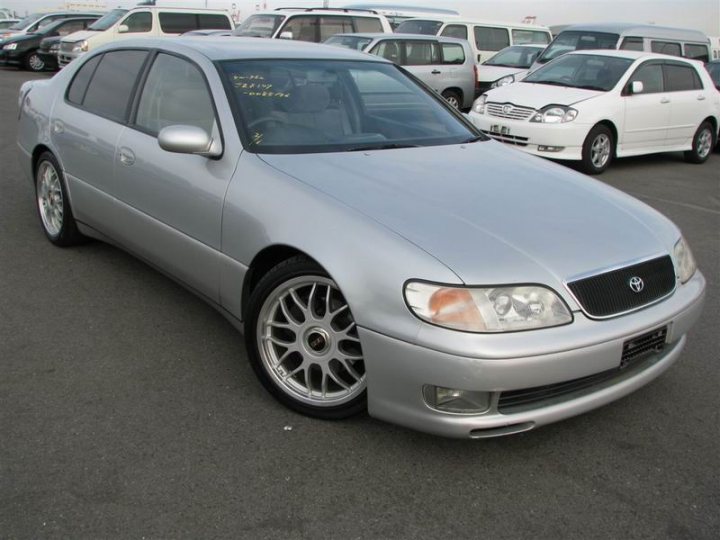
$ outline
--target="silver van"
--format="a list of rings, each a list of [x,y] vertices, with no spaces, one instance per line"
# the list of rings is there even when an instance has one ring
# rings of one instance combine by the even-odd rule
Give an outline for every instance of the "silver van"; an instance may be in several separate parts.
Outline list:
[[[467,41],[453,38],[407,34],[361,33],[363,34],[338,34],[328,39],[324,44],[339,46],[370,53],[387,59],[403,67],[445,98],[452,106],[458,109],[471,108],[476,92],[477,73],[472,51]]]
[[[710,40],[703,32],[686,29],[627,23],[574,24],[565,28],[558,34],[537,59],[531,68],[531,72],[560,55],[577,50],[606,49],[619,49],[660,53],[708,62],[710,58]]]

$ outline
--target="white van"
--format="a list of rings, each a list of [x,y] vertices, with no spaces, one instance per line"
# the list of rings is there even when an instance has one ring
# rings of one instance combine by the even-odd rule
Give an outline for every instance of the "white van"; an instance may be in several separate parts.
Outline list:
[[[74,33],[62,39],[58,56],[58,66],[63,67],[79,56],[102,45],[113,41],[136,37],[151,37],[176,36],[192,30],[207,29],[231,30],[235,26],[228,13],[220,10],[214,10],[144,6],[130,10],[122,9],[113,9],[86,30]]]
[[[710,37],[711,49],[711,60],[720,60],[720,37]]]
[[[403,22],[394,31],[398,33],[438,35],[468,40],[475,56],[476,63],[481,63],[491,58],[497,52],[511,45],[522,44],[532,44],[547,45],[553,39],[550,30],[546,27],[531,24],[484,21],[478,20],[474,21],[460,20],[456,18],[439,18],[422,18],[410,19]]]
[[[531,68],[531,72],[560,55],[577,50],[618,49],[651,52],[693,59],[708,62],[710,58],[710,42],[707,36],[700,31],[650,25],[642,25],[630,23],[599,23],[595,24],[582,24],[569,26],[561,31],[537,59]]]
[[[347,9],[353,9],[372,10],[386,17],[392,28],[395,29],[403,22],[408,19],[430,17],[450,17],[459,18],[460,14],[458,11],[452,9],[421,7],[416,7],[403,5],[381,4],[368,3],[366,4],[355,4],[343,6]]]

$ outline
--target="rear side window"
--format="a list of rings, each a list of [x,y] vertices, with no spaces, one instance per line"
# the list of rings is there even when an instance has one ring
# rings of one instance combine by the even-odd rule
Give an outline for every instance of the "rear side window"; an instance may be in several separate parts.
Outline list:
[[[129,102],[136,80],[147,55],[147,51],[131,50],[113,51],[104,54],[89,84],[81,105],[89,111],[104,117],[120,122],[125,120]]]
[[[460,44],[446,43],[441,44],[442,50],[442,60],[443,64],[464,64],[466,59],[465,53],[463,48]]]
[[[684,57],[705,62],[709,62],[709,54],[707,45],[689,44],[684,44],[684,51],[685,49]]]
[[[70,85],[67,95],[67,99],[72,103],[79,105],[81,105],[90,80],[94,72],[102,57],[101,55],[98,55],[85,62],[75,75]]]
[[[484,27],[476,26],[474,28],[474,36],[477,49],[480,50],[498,51],[510,45],[508,30],[503,28]]]
[[[703,87],[697,72],[690,66],[672,63],[674,64],[665,64],[663,68],[665,75],[665,90],[669,92],[696,90],[702,89]]]
[[[192,13],[185,13],[159,12],[159,18],[160,26],[163,33],[169,33],[180,34],[197,29],[197,24],[196,15]]]
[[[351,17],[355,25],[355,31],[358,33],[368,33],[383,32],[383,28],[380,20],[376,18],[366,17]]]
[[[640,51],[644,51],[644,42],[643,38],[639,37],[627,37],[623,39],[620,49],[625,50]]]
[[[664,87],[663,70],[661,64],[657,63],[646,63],[637,69],[629,81],[630,84],[635,81],[639,81],[643,83],[643,94],[664,92]]]
[[[149,12],[141,12],[137,13],[133,13],[121,23],[128,27],[128,33],[139,33],[150,32],[152,28],[152,14]]]
[[[442,36],[450,37],[467,40],[468,38],[468,33],[466,25],[449,25],[445,27],[441,33]]]
[[[328,16],[320,16],[320,41],[322,42],[336,34],[343,33],[352,33],[353,31],[352,19],[350,17]]]
[[[402,65],[414,66],[417,65],[431,65],[440,63],[440,54],[437,42],[425,41],[408,41],[404,43],[405,51],[405,60]]]
[[[233,28],[227,16],[216,14],[198,14],[197,17],[198,23],[197,25],[198,29],[208,29],[229,30]]]
[[[659,41],[651,41],[651,48],[652,52],[676,56],[682,56],[680,43],[673,42]]]
[[[548,44],[550,41],[550,36],[547,32],[521,29],[513,29],[512,32],[513,44]]]

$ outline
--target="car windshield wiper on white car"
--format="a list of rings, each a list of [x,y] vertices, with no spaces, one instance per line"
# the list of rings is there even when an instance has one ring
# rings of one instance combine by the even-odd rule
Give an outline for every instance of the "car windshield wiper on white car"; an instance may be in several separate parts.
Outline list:
[[[392,149],[413,148],[417,148],[421,146],[417,144],[395,143],[384,143],[386,144],[366,145],[362,146],[352,147],[346,150],[348,152],[362,151],[379,150]]]

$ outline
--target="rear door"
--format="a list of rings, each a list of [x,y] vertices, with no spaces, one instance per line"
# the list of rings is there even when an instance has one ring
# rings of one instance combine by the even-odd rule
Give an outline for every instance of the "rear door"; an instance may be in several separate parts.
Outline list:
[[[670,122],[670,99],[665,91],[662,61],[648,61],[638,66],[630,78],[621,98],[624,102],[625,114],[624,126],[618,142],[622,150],[632,152],[646,149],[657,150],[666,147],[667,130]],[[635,81],[639,81],[643,83],[644,88],[642,93],[634,94],[629,93],[630,84]]]
[[[670,118],[667,138],[669,147],[690,145],[692,137],[702,121],[707,115],[707,99],[702,82],[694,67],[683,62],[668,60],[663,65],[665,88],[670,101]]]
[[[510,35],[507,28],[500,27],[480,26],[477,25],[473,27],[474,41],[477,55],[476,62],[481,63],[491,58],[498,51],[510,45]]]
[[[442,92],[443,78],[447,71],[446,66],[442,66],[441,54],[438,42],[433,40],[401,40],[401,53],[402,59],[401,64],[409,71],[437,92]]]

